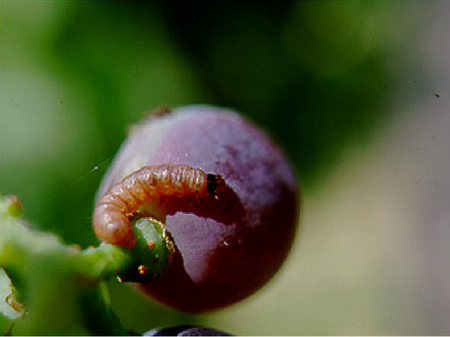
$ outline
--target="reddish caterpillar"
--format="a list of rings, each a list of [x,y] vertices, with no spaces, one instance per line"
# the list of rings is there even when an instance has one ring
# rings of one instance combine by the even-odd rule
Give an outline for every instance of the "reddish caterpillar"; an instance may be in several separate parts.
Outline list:
[[[159,165],[157,166],[145,166],[127,176],[119,182],[111,187],[109,191],[99,200],[95,209],[93,219],[95,234],[100,238],[112,244],[127,247],[133,247],[136,241],[130,218],[136,214],[141,206],[159,198],[168,196],[183,197],[193,196],[199,198],[204,198],[215,195],[217,187],[225,184],[222,177],[212,174],[206,174],[200,169],[191,167],[187,165]]]

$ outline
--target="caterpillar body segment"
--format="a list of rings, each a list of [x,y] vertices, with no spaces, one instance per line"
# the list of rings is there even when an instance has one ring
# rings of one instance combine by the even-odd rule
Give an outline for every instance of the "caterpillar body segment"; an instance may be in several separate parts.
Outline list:
[[[160,198],[169,196],[180,197],[188,197],[192,196],[198,198],[214,197],[218,187],[224,185],[224,181],[222,177],[212,174],[206,174],[203,170],[185,165],[159,165],[155,166],[146,166],[130,174],[114,185],[110,189],[98,202],[94,212],[93,220],[95,234],[101,239],[113,244],[131,248],[136,241],[130,220],[138,211],[140,207]]]

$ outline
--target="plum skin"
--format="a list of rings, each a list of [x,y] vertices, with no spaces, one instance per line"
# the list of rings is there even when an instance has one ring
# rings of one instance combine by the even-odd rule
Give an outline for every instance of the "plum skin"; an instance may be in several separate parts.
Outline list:
[[[238,302],[255,292],[271,279],[285,260],[294,240],[299,215],[299,189],[294,172],[280,149],[266,133],[233,111],[206,105],[196,105],[176,108],[170,113],[150,116],[132,130],[105,176],[97,196],[97,200],[114,184],[127,175],[143,166],[165,164],[184,164],[200,168],[206,172],[221,175],[225,180],[227,190],[215,200],[162,200],[159,205],[167,215],[166,225],[175,242],[176,248],[172,263],[164,275],[148,284],[140,284],[139,288],[152,297],[169,306],[179,310],[195,313],[216,309]]]

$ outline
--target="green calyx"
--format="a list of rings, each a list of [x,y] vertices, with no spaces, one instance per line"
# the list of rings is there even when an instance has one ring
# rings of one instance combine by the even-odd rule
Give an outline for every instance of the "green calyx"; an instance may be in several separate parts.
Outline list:
[[[169,265],[174,251],[174,245],[172,240],[168,234],[163,223],[153,218],[140,218],[133,224],[133,230],[137,240],[133,248],[129,249],[128,252],[132,262],[124,271],[120,272],[118,276],[120,281],[125,282],[132,282],[147,283],[163,274]]]

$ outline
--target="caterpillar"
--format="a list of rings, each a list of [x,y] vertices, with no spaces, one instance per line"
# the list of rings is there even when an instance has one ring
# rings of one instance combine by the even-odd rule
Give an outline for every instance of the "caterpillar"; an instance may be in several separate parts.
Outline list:
[[[130,219],[136,214],[141,206],[149,203],[161,197],[171,196],[178,197],[187,197],[192,196],[197,198],[216,197],[216,191],[219,186],[224,185],[224,181],[221,176],[213,174],[206,174],[203,170],[186,165],[159,165],[155,166],[145,166],[130,174],[114,185],[110,189],[98,202],[95,208],[93,218],[94,230],[97,237],[112,244],[127,247],[133,247],[136,241]]]

